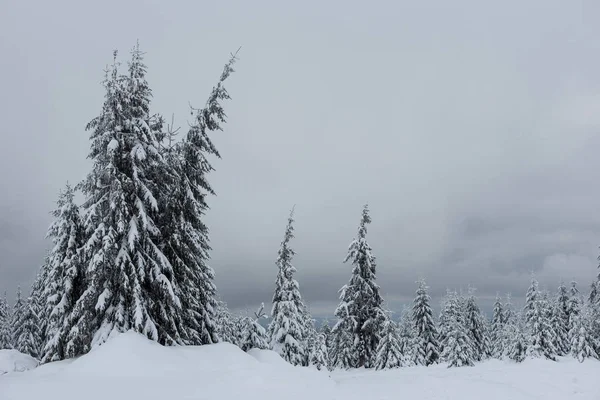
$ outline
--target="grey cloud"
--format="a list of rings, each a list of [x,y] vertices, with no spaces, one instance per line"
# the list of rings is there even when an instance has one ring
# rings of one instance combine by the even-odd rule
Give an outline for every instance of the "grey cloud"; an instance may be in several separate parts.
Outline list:
[[[207,223],[211,230],[212,261],[221,295],[235,309],[270,301],[276,272],[274,264],[289,209],[296,203],[296,263],[301,288],[315,313],[330,315],[337,302],[337,291],[349,279],[350,267],[341,263],[357,226],[362,204],[370,202],[373,220],[368,237],[378,259],[378,277],[391,309],[411,300],[419,277],[427,278],[435,303],[447,288],[475,286],[482,303],[488,304],[498,291],[514,293],[516,303],[524,293],[532,269],[551,290],[562,279],[576,279],[586,288],[594,276],[600,236],[600,215],[597,211],[600,130],[600,59],[595,48],[600,29],[592,18],[598,6],[590,2],[585,16],[576,5],[561,1],[507,1],[495,4],[469,1],[423,3],[405,2],[368,6],[364,2],[251,4],[243,1],[205,4],[185,0],[171,5],[112,1],[98,5],[62,0],[32,5],[10,2],[0,15],[0,50],[7,62],[0,65],[3,156],[0,160],[0,238],[5,238],[0,247],[0,291],[30,284],[48,246],[44,236],[57,193],[66,181],[79,182],[89,169],[86,123],[98,113],[102,100],[102,70],[116,47],[124,56],[138,37],[147,53],[150,83],[154,90],[153,108],[185,127],[189,103],[202,105],[230,52],[242,44],[241,61],[227,86],[233,98],[225,107],[230,121],[214,139],[223,157],[210,179],[219,196],[210,199]]]

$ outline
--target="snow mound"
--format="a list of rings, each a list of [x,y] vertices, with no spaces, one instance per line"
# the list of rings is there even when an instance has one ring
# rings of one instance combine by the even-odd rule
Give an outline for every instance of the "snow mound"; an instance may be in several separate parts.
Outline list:
[[[270,350],[254,349],[250,349],[247,353],[261,363],[283,368],[293,368],[293,366],[281,358],[281,356],[275,352]]]
[[[333,398],[334,382],[327,376],[305,368],[282,368],[283,359],[275,365],[270,362],[263,362],[228,343],[200,346],[164,347],[132,331],[117,335],[98,348],[77,359],[50,363],[23,374],[6,375],[0,378],[0,400],[25,400],[42,398],[68,400],[80,400],[83,396],[86,400],[155,399],[204,399],[209,400],[218,399],[255,398],[263,400],[280,399],[283,392],[289,400],[312,398],[316,399],[324,393],[329,400]],[[272,359],[277,354],[270,354],[265,357],[261,356],[261,360]],[[307,380],[313,384],[307,385]]]
[[[30,370],[36,368],[38,365],[38,360],[26,354],[21,353],[16,350],[0,350],[0,375],[2,375],[11,372],[20,372]]]

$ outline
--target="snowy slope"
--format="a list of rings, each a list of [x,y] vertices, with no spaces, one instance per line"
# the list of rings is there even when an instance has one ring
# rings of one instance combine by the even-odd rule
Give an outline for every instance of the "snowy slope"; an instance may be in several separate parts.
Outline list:
[[[197,347],[177,347],[165,348],[134,333],[127,333],[115,337],[101,347],[78,359],[48,364],[27,372],[11,373],[0,376],[0,400],[58,399],[62,400],[79,399],[93,400],[170,399],[258,399],[262,400],[367,399],[477,399],[528,400],[532,399],[559,400],[569,399],[600,400],[600,387],[596,384],[600,373],[600,362],[591,360],[581,364],[567,357],[556,363],[540,360],[529,360],[522,364],[492,361],[469,368],[448,369],[443,366],[407,368],[389,371],[337,371],[330,373],[308,368],[294,367],[286,363],[273,352],[262,350],[252,350],[247,354],[227,343]]]
[[[34,358],[26,354],[21,353],[16,350],[0,350],[0,375],[11,372],[18,371],[20,372],[33,369],[37,367],[38,361]]]

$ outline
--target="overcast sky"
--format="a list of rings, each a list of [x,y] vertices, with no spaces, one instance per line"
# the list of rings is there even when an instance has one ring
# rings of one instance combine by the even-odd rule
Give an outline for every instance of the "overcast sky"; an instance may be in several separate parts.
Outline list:
[[[147,53],[148,79],[154,92],[153,108],[186,129],[189,119],[188,104],[202,106],[230,53],[243,45],[235,73],[226,84],[233,99],[225,105],[230,121],[214,139],[222,155],[210,180],[219,196],[209,199],[213,265],[222,297],[234,309],[270,302],[276,273],[275,261],[289,210],[296,203],[295,263],[302,292],[316,315],[333,314],[338,290],[349,278],[351,267],[341,263],[356,232],[363,203],[368,202],[373,213],[368,238],[378,260],[378,279],[389,306],[394,309],[413,297],[416,278],[426,277],[436,304],[447,287],[475,286],[484,306],[498,292],[512,292],[517,302],[527,288],[531,271],[553,291],[560,280],[577,279],[585,292],[595,275],[600,235],[600,10],[599,1],[403,1],[375,2],[353,1],[237,1],[32,1],[0,0],[0,107],[2,146],[0,165],[0,290],[13,291],[17,284],[29,287],[49,245],[44,238],[59,189],[68,181],[77,183],[89,172],[87,122],[99,113],[103,99],[102,71],[117,48],[125,61],[137,38]]]

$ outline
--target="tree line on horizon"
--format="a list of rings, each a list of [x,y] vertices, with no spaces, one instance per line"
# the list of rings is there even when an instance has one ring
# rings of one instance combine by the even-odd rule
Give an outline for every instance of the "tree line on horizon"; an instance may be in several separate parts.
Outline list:
[[[0,349],[16,349],[46,363],[81,356],[118,333],[133,330],[165,346],[210,344],[224,341],[235,344],[245,351],[254,348],[273,350],[292,365],[326,368],[388,368],[445,363],[450,367],[469,366],[489,358],[505,358],[520,362],[531,356],[553,360],[569,354],[581,361],[600,356],[600,273],[585,302],[574,281],[569,289],[561,282],[555,296],[539,288],[534,276],[526,295],[525,308],[515,311],[509,298],[496,300],[491,321],[481,313],[473,289],[468,292],[447,291],[438,319],[434,317],[425,281],[419,281],[412,308],[405,308],[399,321],[393,321],[376,281],[376,259],[367,240],[367,229],[371,221],[368,206],[364,206],[355,240],[351,242],[345,262],[352,266],[350,280],[340,289],[340,303],[335,310],[336,324],[317,326],[302,298],[293,261],[294,218],[291,210],[276,261],[278,269],[267,330],[259,323],[266,317],[263,306],[252,316],[234,315],[220,299],[214,281],[214,272],[208,263],[210,256],[209,232],[203,218],[208,209],[207,196],[215,194],[206,176],[213,170],[209,156],[221,157],[208,134],[221,130],[226,118],[222,102],[230,98],[223,84],[233,71],[236,55],[231,56],[203,109],[191,109],[194,120],[183,139],[176,141],[161,116],[150,112],[151,95],[142,54],[138,44],[132,51],[126,74],[121,72],[115,51],[113,64],[105,71],[105,97],[101,113],[85,127],[90,132],[92,169],[81,183],[61,190],[47,235],[54,243],[38,273],[29,295],[24,299],[19,287],[13,308],[0,298]],[[83,193],[83,204],[75,204],[75,192]]]

